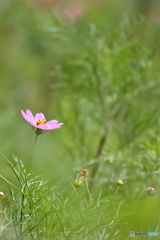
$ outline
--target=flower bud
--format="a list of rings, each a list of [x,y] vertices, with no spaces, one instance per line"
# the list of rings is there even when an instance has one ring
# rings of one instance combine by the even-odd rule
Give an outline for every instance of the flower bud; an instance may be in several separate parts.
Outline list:
[[[79,187],[80,186],[81,186],[83,182],[84,182],[87,177],[89,173],[88,170],[84,169],[77,175],[76,181],[75,179],[75,185]]]
[[[154,188],[150,187],[149,188],[148,186],[147,191],[149,195],[154,195],[156,192]]]
[[[117,183],[118,186],[120,186],[124,185],[124,182],[122,180],[118,180]]]
[[[2,192],[0,192],[0,199],[4,198],[4,193]]]

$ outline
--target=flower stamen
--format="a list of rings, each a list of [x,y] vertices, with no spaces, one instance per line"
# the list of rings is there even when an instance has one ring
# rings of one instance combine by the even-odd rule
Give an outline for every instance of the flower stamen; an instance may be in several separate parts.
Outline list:
[[[46,121],[44,120],[38,120],[36,123],[37,127],[39,125],[46,125]]]

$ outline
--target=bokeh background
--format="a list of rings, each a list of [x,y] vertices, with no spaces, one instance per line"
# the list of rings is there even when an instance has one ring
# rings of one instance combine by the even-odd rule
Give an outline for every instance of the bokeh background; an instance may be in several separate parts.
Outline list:
[[[34,152],[31,167],[35,172],[40,172],[41,178],[50,182],[54,185],[62,186],[75,179],[78,172],[86,167],[90,173],[88,180],[92,192],[97,194],[102,186],[104,195],[109,194],[116,190],[115,181],[121,179],[128,182],[124,187],[121,194],[132,197],[138,195],[150,186],[160,189],[160,127],[159,122],[160,108],[160,4],[158,0],[107,1],[103,0],[84,1],[46,0],[6,0],[0,2],[1,26],[1,39],[0,50],[1,54],[0,85],[0,164],[1,174],[11,181],[15,181],[11,171],[6,162],[5,158],[12,159],[14,155],[27,164],[32,152],[35,136],[34,131],[21,115],[20,110],[30,109],[34,113],[43,112],[48,120],[55,119],[64,124],[60,129],[49,131],[39,136]],[[1,180],[1,191],[7,191],[5,183]]]

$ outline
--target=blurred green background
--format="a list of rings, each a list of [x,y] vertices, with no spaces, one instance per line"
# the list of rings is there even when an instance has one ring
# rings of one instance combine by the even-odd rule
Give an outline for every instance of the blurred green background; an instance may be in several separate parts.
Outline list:
[[[37,172],[41,171],[41,178],[49,181],[54,185],[60,186],[74,180],[81,169],[87,168],[90,173],[88,180],[92,192],[97,194],[102,186],[104,195],[115,191],[115,182],[119,179],[127,181],[121,193],[125,196],[135,196],[143,192],[149,186],[160,188],[160,128],[159,124],[160,108],[160,20],[159,12],[160,8],[160,1],[102,1],[53,1],[42,0],[30,1],[6,0],[0,2],[1,26],[1,63],[0,76],[1,80],[0,93],[0,154],[1,158],[0,165],[2,175],[14,182],[13,177],[4,157],[11,159],[14,154],[26,164],[30,159],[35,137],[34,131],[21,115],[20,110],[30,109],[34,113],[43,112],[48,120],[55,119],[65,124],[60,129],[49,131],[39,136],[34,152],[32,163],[32,169]],[[1,181],[1,191],[6,191],[6,185]]]

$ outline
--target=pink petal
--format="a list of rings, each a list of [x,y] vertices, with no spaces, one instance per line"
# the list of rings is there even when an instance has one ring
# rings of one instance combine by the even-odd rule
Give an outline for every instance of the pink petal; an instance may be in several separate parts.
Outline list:
[[[31,111],[27,109],[26,112],[27,116],[34,122],[35,122],[35,119]]]
[[[24,118],[28,121],[28,117],[24,111],[22,110],[21,109],[21,113]]]
[[[45,124],[50,125],[54,125],[58,123],[58,121],[56,120],[53,120],[49,121]]]
[[[46,125],[38,125],[38,128],[44,130],[48,130],[48,126]]]
[[[43,113],[40,113],[40,120],[45,120],[46,122],[46,119]]]
[[[52,125],[45,124],[47,125],[38,125],[38,128],[45,130],[51,130],[56,129],[62,127],[60,126],[64,124],[62,123],[58,124]]]
[[[28,122],[33,126],[37,128],[39,127],[29,119]]]
[[[37,113],[35,116],[35,118],[36,122],[40,120],[45,120],[46,122],[46,119],[43,113]]]
[[[45,124],[47,125],[45,126],[48,126],[48,130],[51,130],[56,129],[62,127],[60,126],[64,124],[62,123],[58,123],[60,124],[50,125]]]
[[[21,110],[21,113],[22,115],[25,119],[27,121],[32,125],[35,127],[37,127],[35,123],[36,122],[34,122],[27,116],[25,112]]]
[[[61,124],[53,125],[49,126],[48,130],[50,130],[57,129],[61,127],[61,125],[64,125],[60,123]]]

